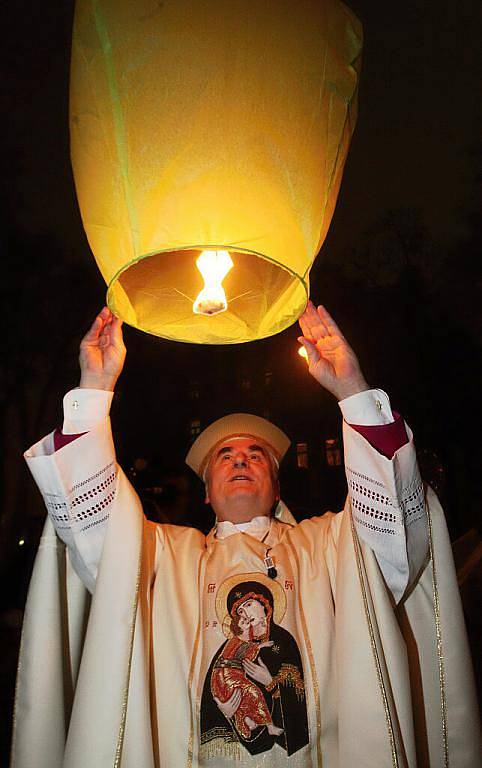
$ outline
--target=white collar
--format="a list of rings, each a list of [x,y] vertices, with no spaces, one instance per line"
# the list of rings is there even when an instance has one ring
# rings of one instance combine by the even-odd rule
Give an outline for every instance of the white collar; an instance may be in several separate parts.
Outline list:
[[[220,539],[224,539],[239,532],[246,533],[260,540],[262,539],[270,528],[271,520],[270,516],[257,516],[253,518],[248,522],[235,524],[230,521],[221,521],[216,524],[215,538]]]

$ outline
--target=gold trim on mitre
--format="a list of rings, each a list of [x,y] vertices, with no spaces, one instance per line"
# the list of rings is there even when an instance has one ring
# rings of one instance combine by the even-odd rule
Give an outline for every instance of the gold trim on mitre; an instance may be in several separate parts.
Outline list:
[[[229,438],[244,436],[252,436],[264,442],[279,463],[282,459],[289,447],[291,442],[284,432],[266,419],[248,413],[234,413],[217,420],[207,427],[199,436],[191,447],[186,457],[186,464],[202,479],[206,467],[216,446]]]

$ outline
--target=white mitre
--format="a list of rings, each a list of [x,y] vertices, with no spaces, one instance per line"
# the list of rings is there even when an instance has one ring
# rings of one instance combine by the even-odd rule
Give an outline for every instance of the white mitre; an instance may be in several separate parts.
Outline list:
[[[252,437],[264,442],[278,467],[289,447],[291,442],[285,433],[269,421],[256,415],[244,413],[234,413],[221,418],[209,425],[197,438],[191,447],[186,457],[186,463],[204,482],[206,469],[213,454],[218,445],[231,438],[244,437]],[[282,522],[295,525],[296,521],[284,502],[280,500],[275,511],[275,517]]]

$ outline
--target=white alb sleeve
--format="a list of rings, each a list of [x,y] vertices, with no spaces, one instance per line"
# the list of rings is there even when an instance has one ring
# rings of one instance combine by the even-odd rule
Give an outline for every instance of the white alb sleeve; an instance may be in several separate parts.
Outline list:
[[[86,433],[54,452],[53,432],[29,449],[24,455],[28,466],[38,486],[58,535],[69,549],[73,567],[89,591],[93,592],[108,519],[115,499],[118,470],[108,414],[112,393],[81,389],[69,392],[64,399],[64,433]]]
[[[63,402],[63,422],[62,433],[66,435],[72,434],[76,434],[89,431],[98,425],[100,422],[109,417],[110,409],[114,393],[111,391],[77,388],[69,391],[64,397]]]
[[[411,429],[405,424],[409,441],[396,451],[391,460],[381,454],[359,433],[344,420],[343,426],[346,473],[353,520],[358,536],[369,545],[374,552],[387,585],[397,604],[403,596],[407,588],[415,579],[425,563],[428,551],[428,535],[423,484],[419,472]]]
[[[350,396],[342,400],[338,403],[344,419],[348,424],[355,424],[359,426],[375,426],[393,423],[394,419],[389,398],[387,394],[381,389],[370,389]]]

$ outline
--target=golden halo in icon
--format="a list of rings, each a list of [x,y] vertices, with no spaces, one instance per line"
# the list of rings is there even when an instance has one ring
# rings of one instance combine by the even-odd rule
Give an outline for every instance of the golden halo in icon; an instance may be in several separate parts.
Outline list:
[[[279,582],[270,578],[261,572],[254,572],[234,575],[228,578],[221,584],[217,592],[215,604],[217,617],[219,624],[222,628],[224,635],[227,637],[231,636],[230,625],[230,617],[227,608],[227,599],[228,595],[233,588],[246,582],[257,582],[261,584],[269,590],[273,598],[273,619],[276,624],[280,624],[286,612],[286,596],[284,591]]]

